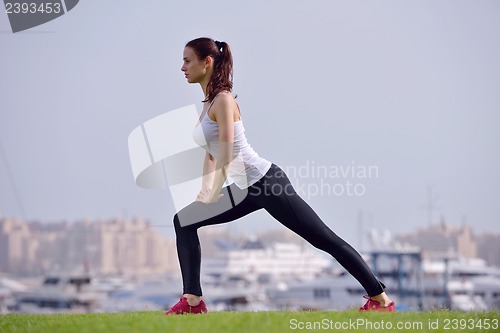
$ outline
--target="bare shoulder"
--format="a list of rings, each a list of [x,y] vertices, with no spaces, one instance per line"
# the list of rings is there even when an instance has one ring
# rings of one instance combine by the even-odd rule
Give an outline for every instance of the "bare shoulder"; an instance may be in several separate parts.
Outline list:
[[[230,92],[225,91],[218,94],[215,99],[212,109],[215,116],[217,122],[217,118],[226,117],[232,117],[233,114],[236,107],[236,103],[234,97]]]
[[[233,97],[232,93],[231,93],[227,91],[222,91],[215,97],[214,106],[218,106],[222,107],[233,106],[235,103],[234,97]]]

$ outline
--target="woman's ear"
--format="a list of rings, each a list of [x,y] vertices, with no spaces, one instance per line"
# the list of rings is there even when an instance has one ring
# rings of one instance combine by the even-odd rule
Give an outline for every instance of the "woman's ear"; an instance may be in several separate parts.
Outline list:
[[[209,68],[213,66],[214,60],[211,56],[207,56],[205,60],[205,68]]]

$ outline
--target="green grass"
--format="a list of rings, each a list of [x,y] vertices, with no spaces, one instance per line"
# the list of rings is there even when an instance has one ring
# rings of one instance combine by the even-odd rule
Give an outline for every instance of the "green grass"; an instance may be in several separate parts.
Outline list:
[[[0,332],[41,332],[45,333],[60,332],[68,333],[79,332],[104,332],[108,333],[141,332],[180,332],[185,333],[198,332],[202,333],[237,332],[255,332],[259,333],[284,332],[394,332],[500,332],[500,312],[470,312],[466,313],[438,310],[433,312],[361,313],[356,311],[336,312],[217,312],[201,315],[163,316],[161,312],[138,312],[124,313],[29,315],[18,314],[0,315]],[[335,327],[335,323],[349,325],[349,322],[372,324],[374,328],[370,329],[364,324],[354,328],[348,328]],[[404,325],[422,325],[406,329],[397,329],[398,322]],[[498,327],[484,328],[488,318],[490,326],[496,322]],[[437,329],[429,328],[429,323],[437,323]],[[318,326],[314,329],[305,325],[314,325],[316,321]],[[461,324],[466,326],[460,329]],[[483,328],[478,327],[479,322]],[[444,327],[448,322],[448,328]]]

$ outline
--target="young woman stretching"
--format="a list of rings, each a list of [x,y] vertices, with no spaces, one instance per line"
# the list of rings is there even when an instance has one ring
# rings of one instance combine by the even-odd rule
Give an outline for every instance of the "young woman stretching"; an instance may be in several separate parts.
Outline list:
[[[201,299],[202,293],[200,282],[201,252],[197,229],[204,226],[219,224],[233,221],[259,209],[264,209],[282,224],[302,237],[315,247],[329,253],[351,274],[356,278],[366,291],[367,302],[359,311],[395,311],[395,305],[384,292],[385,286],[374,275],[359,253],[327,227],[310,206],[296,193],[284,171],[277,165],[259,156],[247,142],[239,107],[231,93],[233,68],[232,56],[228,44],[208,38],[198,38],[187,43],[184,50],[182,70],[189,83],[199,83],[204,93],[204,106],[200,118],[193,131],[193,137],[196,143],[207,151],[203,166],[202,187],[195,201],[176,213],[173,219],[176,236],[176,242],[183,283],[183,296],[166,314],[207,313],[205,302]]]

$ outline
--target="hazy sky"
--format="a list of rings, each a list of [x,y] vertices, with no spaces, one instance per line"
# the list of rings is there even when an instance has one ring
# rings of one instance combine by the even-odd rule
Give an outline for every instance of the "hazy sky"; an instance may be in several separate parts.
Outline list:
[[[142,2],[82,0],[72,11],[55,20],[25,32],[11,34],[6,14],[0,13],[0,139],[0,215],[47,221],[142,216],[158,226],[162,233],[173,236],[172,219],[175,212],[168,190],[145,190],[135,185],[128,156],[127,137],[136,126],[164,112],[194,103],[200,108],[203,97],[200,86],[187,84],[180,70],[185,42],[204,35],[228,42],[234,54],[234,92],[238,94],[248,141],[260,155],[285,169],[320,166],[343,168],[376,166],[377,173],[370,178],[355,177],[325,178],[290,174],[291,182],[313,185],[298,190],[329,226],[348,241],[355,242],[359,210],[363,212],[365,227],[404,232],[427,226],[427,187],[432,186],[436,205],[435,222],[442,216],[450,223],[460,224],[464,216],[477,231],[500,230],[500,5],[498,1],[177,1],[150,0]],[[262,209],[229,225],[236,232],[282,227]],[[310,194],[324,182],[338,191],[349,181],[364,190],[363,195]]]

